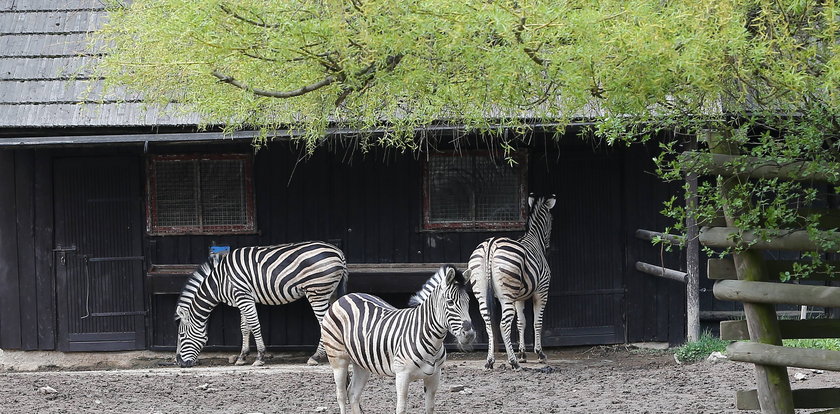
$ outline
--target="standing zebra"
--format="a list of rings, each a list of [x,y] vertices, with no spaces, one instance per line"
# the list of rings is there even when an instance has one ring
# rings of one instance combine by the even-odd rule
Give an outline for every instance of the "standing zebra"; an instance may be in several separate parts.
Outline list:
[[[409,381],[420,379],[424,380],[426,413],[434,413],[434,397],[439,385],[442,365],[447,357],[442,343],[448,331],[457,338],[460,347],[471,344],[476,336],[469,315],[469,299],[464,276],[451,265],[444,265],[425,284],[422,290],[413,296],[408,304],[414,308],[398,309],[372,295],[352,293],[339,298],[330,308],[322,324],[322,337],[330,364],[333,369],[339,406],[342,414],[347,412],[348,389],[347,385],[348,367],[353,363],[353,373],[349,388],[349,401],[353,414],[361,413],[360,399],[361,393],[371,373],[396,378],[397,401],[396,414],[405,413]]]
[[[255,304],[277,305],[290,303],[305,296],[309,302],[319,323],[322,319],[341,284],[346,282],[348,275],[344,255],[338,248],[326,243],[313,241],[262,247],[247,247],[236,249],[219,260],[215,267],[208,261],[192,274],[180,296],[176,311],[176,318],[179,322],[176,361],[182,368],[194,365],[200,352],[207,340],[207,324],[211,311],[221,302],[239,308],[241,315],[242,349],[236,361],[237,366],[244,364],[250,348],[250,334],[253,333],[258,353],[254,366],[263,365],[265,349]],[[316,364],[325,357],[322,339],[314,355],[309,359],[308,364]]]
[[[485,368],[492,369],[494,362],[494,340],[488,306],[492,306],[492,297],[494,293],[500,302],[502,310],[500,329],[511,368],[519,369],[519,362],[525,362],[525,300],[533,299],[534,325],[534,350],[542,364],[546,358],[542,350],[542,324],[543,312],[547,302],[551,274],[545,255],[550,239],[552,220],[550,209],[555,205],[555,196],[534,198],[532,194],[528,199],[529,212],[526,224],[526,234],[516,240],[502,237],[485,240],[474,251],[470,257],[468,266],[471,277],[470,283],[478,301],[488,337],[488,352]],[[516,313],[519,338],[519,353],[515,356],[512,350],[511,339],[511,326]]]

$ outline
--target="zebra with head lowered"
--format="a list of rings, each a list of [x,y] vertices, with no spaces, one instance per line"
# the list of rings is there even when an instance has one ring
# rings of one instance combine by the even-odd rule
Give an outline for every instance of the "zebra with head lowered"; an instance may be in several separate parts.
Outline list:
[[[492,369],[494,362],[494,340],[488,306],[494,294],[499,300],[502,310],[500,329],[509,362],[514,369],[519,369],[519,362],[525,362],[525,300],[533,299],[534,349],[541,363],[545,362],[546,357],[542,350],[541,336],[543,312],[547,302],[551,274],[545,255],[550,239],[552,221],[551,210],[555,203],[555,196],[543,197],[535,197],[531,195],[528,199],[529,212],[526,224],[526,234],[516,240],[502,237],[485,240],[473,251],[468,264],[471,287],[478,301],[488,337],[488,352],[485,368]],[[519,338],[519,354],[514,356],[511,343],[511,326],[516,313]]]
[[[340,285],[346,283],[348,273],[343,253],[335,246],[321,242],[313,241],[272,246],[239,248],[222,257],[214,267],[210,260],[194,272],[186,284],[177,303],[176,318],[179,322],[176,356],[176,362],[182,367],[194,366],[198,355],[208,339],[207,324],[211,311],[221,302],[240,309],[241,316],[242,349],[236,361],[237,366],[244,364],[250,348],[250,333],[254,336],[258,353],[254,365],[264,365],[265,348],[255,304],[276,305],[291,303],[305,296],[320,324]],[[316,364],[325,358],[322,339],[314,355],[309,359],[308,364]]]
[[[360,395],[371,373],[383,376],[395,377],[397,395],[396,414],[405,413],[409,381],[420,379],[424,381],[426,413],[433,413],[435,394],[439,385],[442,365],[447,357],[443,344],[448,331],[453,334],[461,347],[469,346],[476,336],[469,315],[469,297],[464,276],[451,265],[444,265],[409,302],[412,308],[398,309],[372,295],[352,293],[339,298],[330,308],[322,324],[322,336],[329,361],[334,373],[338,403],[342,414],[347,412],[348,389],[347,385],[348,367],[353,363],[353,373],[349,388],[349,402],[353,414],[361,413]]]

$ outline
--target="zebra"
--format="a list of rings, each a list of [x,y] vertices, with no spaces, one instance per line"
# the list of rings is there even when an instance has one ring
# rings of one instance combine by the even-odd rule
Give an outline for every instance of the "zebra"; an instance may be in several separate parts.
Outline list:
[[[329,362],[333,370],[339,407],[342,414],[347,412],[348,391],[352,414],[361,413],[360,398],[363,389],[371,374],[395,377],[397,395],[396,414],[405,413],[409,382],[419,379],[424,381],[426,413],[434,413],[434,398],[440,382],[441,368],[446,358],[443,343],[448,331],[454,335],[462,349],[467,349],[475,339],[475,333],[469,314],[469,299],[465,276],[450,265],[443,265],[409,301],[410,308],[397,309],[379,298],[368,294],[352,293],[339,298],[330,308],[322,324],[322,336]],[[353,363],[352,378],[348,387],[348,366]]]
[[[253,365],[259,366],[264,364],[265,349],[255,304],[277,305],[290,303],[305,296],[309,302],[319,324],[340,287],[345,287],[348,275],[344,253],[333,245],[315,241],[268,246],[248,247],[239,248],[220,258],[215,266],[209,261],[200,266],[189,278],[178,300],[175,320],[179,322],[176,355],[176,363],[182,367],[189,367],[195,365],[199,353],[207,341],[207,324],[211,311],[222,302],[240,309],[242,341],[241,351],[236,360],[236,365],[244,365],[250,348],[250,335],[253,334],[257,349],[257,357]],[[309,365],[316,365],[326,357],[323,344],[320,339],[315,354],[307,360]]]
[[[532,193],[528,199],[529,212],[526,224],[526,233],[517,240],[501,237],[488,239],[479,244],[469,258],[468,267],[471,287],[477,299],[488,337],[488,351],[485,369],[492,369],[495,361],[494,354],[494,338],[489,311],[494,293],[499,300],[502,310],[500,329],[511,368],[519,370],[519,362],[526,362],[525,347],[525,328],[526,322],[524,310],[526,300],[533,299],[534,349],[540,363],[545,363],[546,357],[542,350],[542,324],[543,312],[547,302],[551,274],[545,255],[550,239],[552,221],[551,210],[555,204],[555,195],[535,198]],[[514,313],[516,315],[519,338],[519,351],[517,355],[513,354],[510,336]]]

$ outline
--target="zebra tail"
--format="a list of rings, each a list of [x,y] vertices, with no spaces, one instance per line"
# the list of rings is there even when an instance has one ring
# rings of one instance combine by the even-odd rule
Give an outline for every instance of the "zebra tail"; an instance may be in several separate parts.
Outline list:
[[[488,307],[492,305],[495,292],[493,277],[493,270],[492,266],[493,262],[493,257],[495,253],[496,239],[491,239],[487,245],[487,251],[484,257],[485,261],[484,265],[485,273],[485,277],[487,285],[485,294],[488,302]]]
[[[347,293],[347,285],[349,277],[349,272],[345,266],[342,275],[338,285],[331,295],[330,299],[330,303],[334,302],[340,297]]]

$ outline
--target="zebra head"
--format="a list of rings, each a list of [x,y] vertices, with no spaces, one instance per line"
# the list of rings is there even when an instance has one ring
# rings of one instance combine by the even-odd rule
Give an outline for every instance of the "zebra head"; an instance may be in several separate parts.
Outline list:
[[[536,197],[532,192],[528,198],[529,213],[526,224],[526,232],[538,234],[546,249],[549,246],[552,223],[552,216],[550,211],[556,203],[556,199],[554,194],[547,196]]]
[[[179,323],[176,353],[176,362],[181,367],[191,367],[196,364],[198,355],[206,343],[208,337],[206,323],[198,322],[191,314],[189,308],[179,305],[176,314],[176,319]]]
[[[208,337],[207,332],[207,318],[198,318],[194,310],[198,306],[196,302],[198,295],[198,291],[202,283],[210,274],[213,268],[210,263],[205,263],[193,273],[182,292],[177,305],[175,318],[178,323],[178,333],[176,351],[176,363],[182,367],[190,367],[196,364],[198,355],[206,343]]]
[[[449,264],[441,268],[438,273],[444,272],[444,282],[441,286],[441,297],[445,312],[446,325],[449,331],[458,340],[458,347],[462,350],[470,350],[476,336],[470,316],[469,311],[469,296],[466,287],[466,283],[467,277]]]

